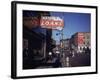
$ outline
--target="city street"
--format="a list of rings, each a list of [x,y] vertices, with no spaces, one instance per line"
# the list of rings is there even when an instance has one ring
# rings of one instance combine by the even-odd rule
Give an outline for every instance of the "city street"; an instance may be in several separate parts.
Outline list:
[[[60,67],[79,67],[90,66],[91,64],[90,60],[91,62],[91,56],[90,58],[91,54],[87,53],[82,53],[78,54],[75,54],[73,58],[72,56],[70,57],[66,56],[68,57],[64,57],[60,58],[62,66],[57,66]],[[55,61],[54,63],[52,59],[50,62],[50,60],[42,66],[36,67],[39,68],[55,68],[53,66],[55,65]],[[57,67],[56,66],[56,68],[57,68]]]
[[[89,25],[90,23],[90,15],[88,14],[84,14],[68,13],[52,12],[34,11],[30,11],[24,10],[23,13],[23,69],[30,69],[47,68],[51,68],[70,67],[77,67],[90,66],[91,64],[91,34]],[[72,23],[68,25],[63,23],[68,23],[67,22]],[[86,24],[85,24],[82,22],[86,22]],[[81,24],[78,23],[80,22]],[[76,17],[77,15],[77,19]],[[74,19],[76,20],[73,20]],[[70,27],[67,27],[68,26]]]
[[[90,66],[91,64],[90,60],[91,62],[91,57],[90,56],[92,55],[88,54],[78,54],[73,57],[69,57],[69,67],[75,67],[86,66]],[[66,62],[67,64],[67,61]],[[67,65],[66,64],[66,66],[67,66]]]

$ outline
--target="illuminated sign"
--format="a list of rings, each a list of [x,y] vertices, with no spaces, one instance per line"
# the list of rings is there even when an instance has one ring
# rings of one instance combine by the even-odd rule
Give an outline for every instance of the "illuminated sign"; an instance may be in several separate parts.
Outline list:
[[[42,16],[40,22],[40,24],[42,28],[55,29],[59,29],[59,30],[63,29],[64,23],[63,19],[59,18],[61,17],[48,16]]]
[[[61,17],[47,16],[41,16],[41,18],[35,17],[25,17],[23,18],[23,22],[24,26],[25,26],[31,29],[32,28],[38,27],[50,29],[55,29],[62,30],[64,25],[64,23],[63,19],[59,18]]]
[[[39,20],[39,18],[37,17],[23,17],[23,25],[31,29],[32,28],[38,27],[40,25]]]

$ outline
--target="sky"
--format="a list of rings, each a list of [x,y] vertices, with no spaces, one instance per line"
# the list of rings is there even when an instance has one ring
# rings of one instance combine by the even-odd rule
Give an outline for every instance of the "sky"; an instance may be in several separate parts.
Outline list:
[[[90,32],[91,28],[90,30],[91,22],[91,15],[88,13],[77,13],[63,12],[51,12],[51,16],[57,16],[61,17],[64,21],[64,27],[63,31],[64,37],[63,36],[64,39],[71,38],[72,35],[77,32]],[[57,41],[59,41],[59,40],[61,37],[61,35],[57,35],[59,32],[59,30],[53,30],[52,33],[52,38]]]
[[[64,21],[63,36],[64,39],[71,38],[71,36],[77,32],[90,32],[91,28],[90,30],[91,26],[91,14],[87,13],[77,13],[73,12],[75,13],[67,12],[50,12],[50,16],[56,16],[62,18]],[[61,35],[56,35],[59,34],[60,31],[58,30],[52,30],[52,38],[55,40],[59,42],[60,38],[61,40]],[[23,11],[23,16],[33,16],[37,15],[37,11]],[[46,35],[46,30],[47,29],[43,28],[37,27],[39,28],[33,29],[34,31],[44,33],[42,34]]]

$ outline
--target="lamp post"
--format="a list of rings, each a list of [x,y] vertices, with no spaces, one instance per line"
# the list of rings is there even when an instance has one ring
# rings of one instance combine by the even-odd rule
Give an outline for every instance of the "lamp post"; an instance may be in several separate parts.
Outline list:
[[[66,57],[64,52],[64,48],[63,37],[64,33],[63,35],[63,29],[64,28],[60,29],[58,34],[56,35],[61,35],[60,42],[61,51],[60,56],[62,64],[62,66],[65,66],[66,62]]]

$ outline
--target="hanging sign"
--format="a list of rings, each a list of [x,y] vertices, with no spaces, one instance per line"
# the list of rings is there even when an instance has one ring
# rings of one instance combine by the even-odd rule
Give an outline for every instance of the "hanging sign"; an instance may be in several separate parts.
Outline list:
[[[59,29],[59,30],[63,29],[64,23],[63,19],[59,18],[61,17],[49,16],[42,16],[40,22],[40,24],[42,28],[55,29]]]

